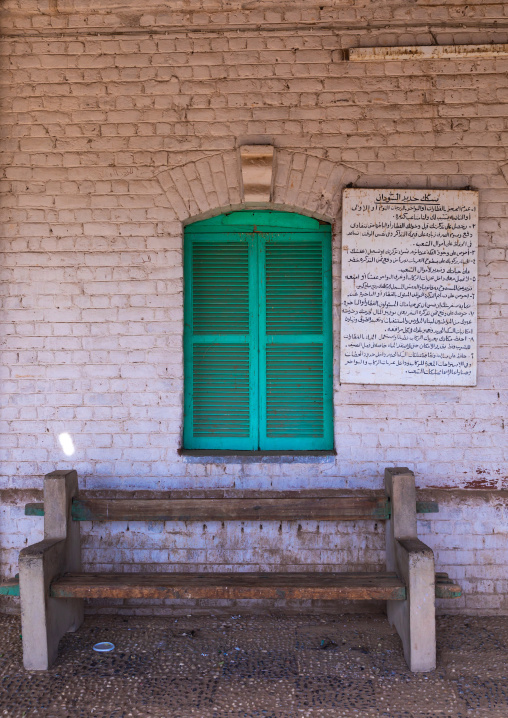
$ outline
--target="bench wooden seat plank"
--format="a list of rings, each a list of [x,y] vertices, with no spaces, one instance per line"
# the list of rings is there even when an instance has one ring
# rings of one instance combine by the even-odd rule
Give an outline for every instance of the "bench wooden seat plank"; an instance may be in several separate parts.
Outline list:
[[[436,573],[435,594],[436,598],[447,599],[457,598],[461,597],[462,593],[461,587],[452,580],[448,578],[448,574]],[[7,579],[0,583],[0,595],[15,597],[19,597],[20,593],[19,586],[19,576],[9,579]]]
[[[346,496],[342,497],[315,497],[252,499],[247,498],[191,499],[74,499],[72,503],[72,518],[76,521],[102,521],[107,520],[140,521],[243,520],[297,520],[301,519],[328,520],[386,520],[390,518],[390,503],[385,497]],[[434,502],[417,502],[416,509],[417,513],[439,512],[438,505]],[[26,504],[25,515],[44,516],[44,505],[40,503]]]
[[[251,572],[227,573],[68,573],[52,582],[50,593],[54,598],[109,598],[190,599],[279,599],[368,600],[406,600],[406,587],[395,573],[307,573],[255,573]]]

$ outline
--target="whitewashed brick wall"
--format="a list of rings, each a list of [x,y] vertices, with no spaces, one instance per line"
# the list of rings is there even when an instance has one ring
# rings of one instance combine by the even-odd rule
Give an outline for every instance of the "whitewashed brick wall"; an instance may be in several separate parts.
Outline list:
[[[83,489],[219,489],[380,488],[385,465],[407,465],[415,471],[421,489],[441,489],[442,512],[419,523],[422,536],[436,551],[437,567],[462,581],[466,596],[442,610],[508,612],[507,537],[508,444],[506,427],[508,318],[508,58],[350,63],[344,58],[347,47],[445,43],[508,42],[508,9],[504,2],[342,2],[254,4],[208,2],[132,3],[76,0],[5,0],[1,13],[2,153],[1,374],[3,382],[0,422],[0,567],[3,575],[15,573],[18,549],[40,537],[40,520],[22,516],[23,501],[42,488],[42,475],[55,468],[76,467]],[[309,462],[195,461],[179,456],[182,422],[182,224],[240,206],[237,147],[252,140],[274,143],[277,157],[273,206],[309,214],[334,222],[334,332],[339,333],[340,190],[350,182],[367,187],[471,187],[480,191],[480,228],[478,385],[472,389],[335,385],[335,459]],[[211,564],[268,566],[281,549],[283,565],[379,566],[383,561],[380,530],[334,526],[284,527],[282,541],[275,526],[259,537],[260,549],[246,549],[239,529],[162,526],[87,527],[85,557],[89,567],[129,567],[131,560],[164,565],[176,558],[167,545],[177,546],[177,562],[203,567]],[[70,461],[63,456],[56,437],[64,430],[72,435],[77,451]]]

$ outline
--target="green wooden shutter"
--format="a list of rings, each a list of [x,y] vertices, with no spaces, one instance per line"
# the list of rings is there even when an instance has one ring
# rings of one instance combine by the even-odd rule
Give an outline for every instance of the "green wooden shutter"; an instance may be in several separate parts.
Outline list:
[[[331,449],[333,445],[332,387],[331,260],[330,227],[310,218],[289,213],[258,211],[232,213],[191,225],[185,231],[185,309],[184,353],[185,377],[184,448],[236,450],[294,450]]]
[[[184,444],[185,448],[246,450],[258,448],[257,347],[257,281],[255,247],[251,236],[246,234],[193,234],[190,230],[185,236],[185,320],[184,341],[185,387]]]
[[[333,448],[332,391],[332,362],[330,236],[328,231],[311,233],[275,233],[262,235],[259,249],[260,263],[260,449],[316,450]]]

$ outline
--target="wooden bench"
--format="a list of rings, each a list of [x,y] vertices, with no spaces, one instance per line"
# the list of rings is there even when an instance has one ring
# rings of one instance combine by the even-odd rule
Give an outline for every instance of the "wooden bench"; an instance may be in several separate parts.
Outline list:
[[[65,632],[76,630],[83,622],[83,598],[218,599],[265,599],[386,600],[388,617],[401,637],[407,662],[412,671],[427,671],[435,668],[435,596],[452,597],[460,595],[460,587],[450,582],[446,574],[435,575],[433,551],[416,537],[416,512],[437,510],[437,505],[417,505],[414,476],[407,468],[390,468],[385,471],[386,498],[361,496],[325,497],[294,496],[290,498],[222,499],[79,499],[76,471],[56,471],[46,475],[44,483],[44,504],[27,504],[26,515],[44,515],[44,540],[22,550],[19,559],[19,581],[13,579],[0,586],[0,593],[21,596],[23,651],[25,669],[46,670],[56,658],[59,640]],[[386,522],[386,572],[322,572],[152,573],[85,573],[81,572],[80,521],[199,521],[300,520],[373,520]]]

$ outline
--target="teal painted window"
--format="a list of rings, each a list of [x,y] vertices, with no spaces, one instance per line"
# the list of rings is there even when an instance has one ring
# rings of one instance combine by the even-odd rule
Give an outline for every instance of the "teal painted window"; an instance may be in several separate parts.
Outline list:
[[[190,225],[185,230],[184,253],[185,306],[184,353],[185,392],[184,409],[184,447],[190,449],[259,450],[312,450],[333,448],[331,272],[331,227],[311,218],[291,213],[263,211],[246,211],[224,215]]]

